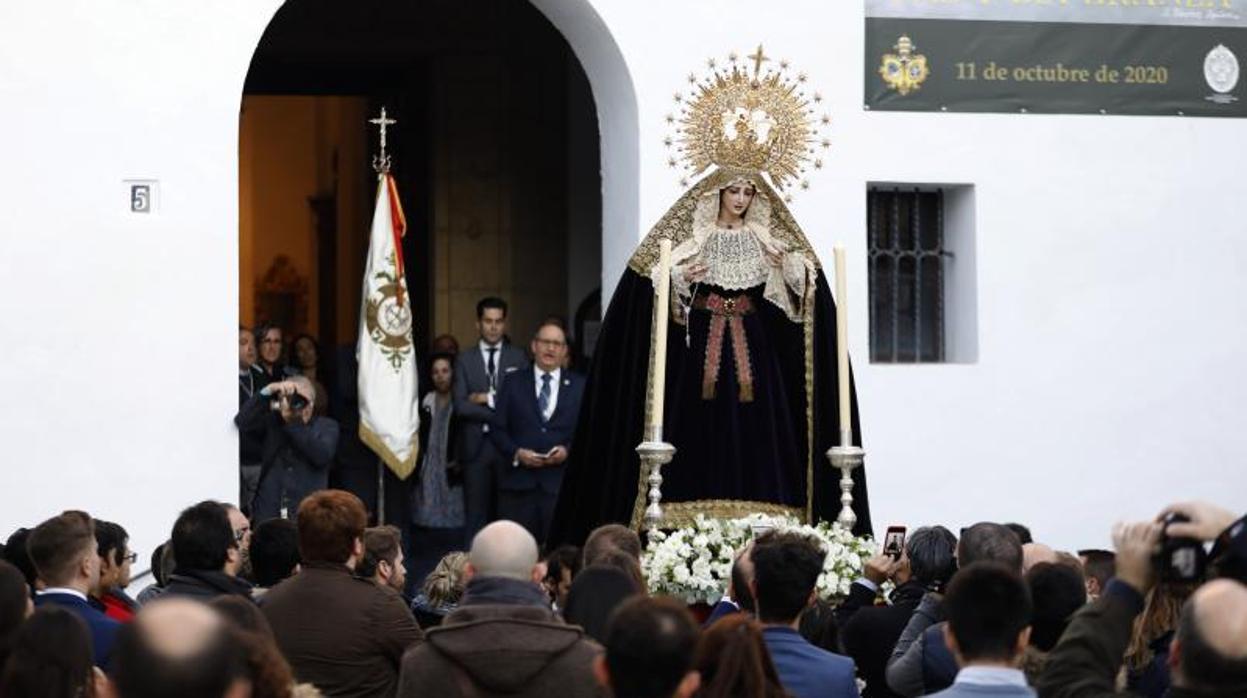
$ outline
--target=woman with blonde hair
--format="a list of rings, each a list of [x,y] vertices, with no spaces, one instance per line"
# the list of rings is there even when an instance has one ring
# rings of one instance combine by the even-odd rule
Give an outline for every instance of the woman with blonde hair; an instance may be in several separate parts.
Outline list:
[[[463,594],[466,584],[464,569],[468,558],[466,552],[456,551],[447,554],[439,562],[435,568],[426,578],[420,591],[411,604],[411,609],[420,627],[425,630],[440,625],[445,616],[454,610]]]

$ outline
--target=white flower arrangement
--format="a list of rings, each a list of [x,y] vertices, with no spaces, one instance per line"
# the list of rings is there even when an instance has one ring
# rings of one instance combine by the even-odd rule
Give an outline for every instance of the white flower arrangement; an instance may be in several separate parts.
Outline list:
[[[816,587],[820,598],[835,602],[848,596],[851,583],[861,575],[865,563],[876,551],[875,541],[868,537],[859,538],[837,524],[822,522],[812,526],[791,517],[755,514],[727,521],[697,515],[693,525],[666,533],[658,531],[651,533],[641,563],[651,593],[673,596],[690,604],[701,603],[714,604],[723,596],[730,580],[731,568],[736,553],[755,537],[755,533],[771,529],[802,534],[820,542],[827,553]]]

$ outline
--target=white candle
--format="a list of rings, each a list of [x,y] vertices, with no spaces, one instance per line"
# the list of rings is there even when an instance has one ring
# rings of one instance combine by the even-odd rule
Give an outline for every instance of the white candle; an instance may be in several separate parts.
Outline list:
[[[838,244],[833,247],[835,272],[836,292],[835,300],[837,311],[836,315],[837,359],[837,379],[841,441],[842,446],[851,446],[852,436],[847,325],[846,257],[843,245]]]
[[[664,238],[659,243],[659,255],[654,314],[654,361],[650,387],[653,398],[650,425],[656,435],[660,435],[663,423],[664,409],[666,361],[669,311],[670,303],[670,259],[672,246],[670,239]]]

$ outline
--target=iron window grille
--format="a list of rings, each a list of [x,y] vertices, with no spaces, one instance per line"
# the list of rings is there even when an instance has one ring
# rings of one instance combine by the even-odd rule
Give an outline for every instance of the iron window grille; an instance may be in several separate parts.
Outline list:
[[[945,361],[944,313],[944,256],[949,255],[944,248],[944,191],[894,187],[870,187],[868,191],[868,267],[871,361],[877,363],[937,363]]]

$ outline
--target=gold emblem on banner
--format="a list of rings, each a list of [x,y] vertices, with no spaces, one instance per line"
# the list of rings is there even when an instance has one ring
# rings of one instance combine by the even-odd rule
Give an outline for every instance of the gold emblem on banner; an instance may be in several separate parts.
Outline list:
[[[916,46],[908,36],[902,34],[894,47],[895,53],[886,53],[882,57],[879,73],[886,84],[903,96],[912,91],[918,90],[929,74],[926,56],[913,53]]]
[[[412,317],[409,307],[404,298],[406,294],[402,282],[393,272],[383,271],[375,275],[376,280],[385,282],[372,290],[366,302],[365,321],[370,340],[377,345],[396,372],[400,370],[412,353]],[[391,264],[396,257],[391,253]]]

